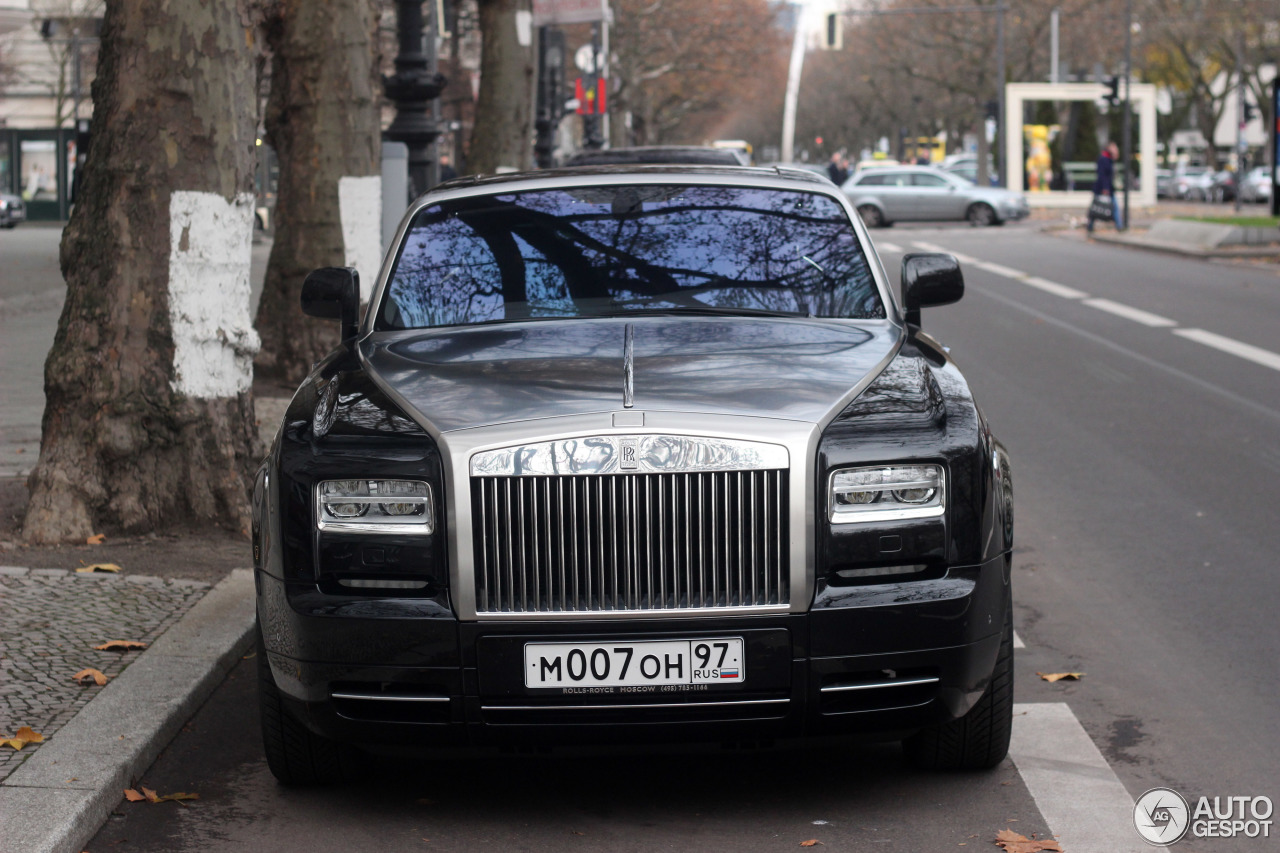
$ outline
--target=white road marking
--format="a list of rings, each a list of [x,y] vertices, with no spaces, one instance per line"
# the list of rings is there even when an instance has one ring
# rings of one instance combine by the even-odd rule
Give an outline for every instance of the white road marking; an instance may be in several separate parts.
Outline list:
[[[1058,838],[1064,849],[1076,853],[1136,853],[1149,850],[1135,829],[1132,818],[1134,801],[1066,703],[1015,703],[1010,755],[1052,834]]]
[[[1280,370],[1280,354],[1199,329],[1180,328],[1173,330],[1174,334],[1233,355],[1276,370]]]
[[[932,252],[950,254],[957,259],[960,263],[971,264],[978,263],[977,259],[967,255],[947,249],[936,244],[920,241],[916,241],[911,245],[926,252]]]
[[[1013,649],[1022,649],[1026,647],[1024,643],[1016,631],[1013,634]]]
[[[878,240],[874,242],[876,247],[880,252],[895,253],[903,254],[905,250],[897,244],[887,241]]]
[[[1029,274],[1000,264],[984,261],[976,261],[972,264],[979,268],[995,274],[1017,280],[1023,280],[1029,277]]]
[[[1104,298],[1091,298],[1083,291],[999,264],[980,260],[951,251],[937,244],[915,241],[912,245],[924,251],[950,253],[959,261],[1066,299],[1080,299],[1084,305],[1154,328],[1168,328],[1176,335],[1275,370],[1280,370],[1280,353],[1269,350],[1196,328],[1180,328],[1177,321],[1153,313]]]
[[[1178,325],[1176,321],[1152,313],[1103,298],[1086,299],[1083,304],[1150,327],[1174,327]]]
[[[1070,299],[1083,299],[1088,297],[1088,293],[1036,276],[1028,276],[1020,280],[1025,284],[1063,298]]]

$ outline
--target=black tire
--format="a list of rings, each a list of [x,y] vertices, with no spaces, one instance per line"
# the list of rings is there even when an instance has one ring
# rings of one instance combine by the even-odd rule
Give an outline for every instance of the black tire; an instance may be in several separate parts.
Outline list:
[[[980,700],[962,718],[923,730],[902,742],[908,762],[919,769],[952,771],[969,771],[990,769],[999,765],[1008,754],[1013,714],[1013,634],[1010,602],[1006,617],[1001,644],[989,687]]]
[[[858,207],[857,210],[867,228],[877,228],[884,227],[886,223],[883,213],[875,205],[865,204]]]
[[[361,763],[359,753],[309,731],[284,708],[279,689],[274,681],[263,643],[260,636],[256,647],[261,731],[268,767],[281,784],[293,786],[331,785],[353,781],[360,776]]]
[[[995,211],[990,205],[983,203],[975,203],[969,207],[966,213],[966,218],[972,227],[985,227],[997,224],[997,219]]]

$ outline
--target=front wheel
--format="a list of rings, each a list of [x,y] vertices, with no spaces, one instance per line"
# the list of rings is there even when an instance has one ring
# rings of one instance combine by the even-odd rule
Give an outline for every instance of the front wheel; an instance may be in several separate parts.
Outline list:
[[[963,716],[956,720],[925,729],[902,742],[908,762],[919,768],[930,770],[982,770],[994,768],[1002,762],[1008,753],[1013,715],[1013,648],[1012,607],[1009,603],[999,653],[988,688],[980,700]]]
[[[256,649],[261,733],[268,766],[274,776],[285,785],[302,786],[325,785],[352,781],[359,776],[360,767],[359,756],[355,751],[313,733],[293,717],[284,706],[279,689],[273,678],[260,634]]]
[[[972,227],[985,227],[990,226],[996,223],[996,217],[994,209],[989,205],[982,203],[978,203],[971,206],[966,213],[966,218]]]
[[[885,219],[883,213],[875,206],[868,203],[857,208],[858,212],[867,228],[878,228],[885,226]]]

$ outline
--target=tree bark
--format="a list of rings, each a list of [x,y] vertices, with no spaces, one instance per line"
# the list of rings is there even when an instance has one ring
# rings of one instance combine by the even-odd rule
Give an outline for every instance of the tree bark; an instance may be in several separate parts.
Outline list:
[[[211,523],[243,530],[247,525],[247,485],[254,434],[250,368],[257,342],[248,318],[254,136],[257,122],[253,35],[243,1],[210,3],[193,0],[134,0],[106,5],[97,78],[93,87],[95,139],[84,170],[81,192],[60,248],[67,294],[56,337],[45,366],[46,401],[40,458],[30,478],[31,496],[24,524],[24,538],[41,543],[80,539],[94,532],[135,532]]]
[[[269,7],[266,25],[267,43],[272,51],[271,86],[265,117],[268,143],[275,148],[279,162],[276,228],[255,325],[263,343],[256,362],[257,374],[296,385],[338,341],[338,326],[331,321],[307,317],[300,312],[300,295],[305,276],[316,267],[352,265],[358,269],[366,299],[381,262],[380,119],[378,105],[377,25],[379,4],[374,0],[317,3],[306,0],[280,0]]]
[[[530,11],[530,0],[479,0],[479,23],[482,36],[481,74],[475,121],[467,159],[468,170],[473,173],[493,174],[502,169],[528,170],[532,164],[532,115],[535,79],[534,54],[531,36],[522,45],[517,23],[517,13]]]

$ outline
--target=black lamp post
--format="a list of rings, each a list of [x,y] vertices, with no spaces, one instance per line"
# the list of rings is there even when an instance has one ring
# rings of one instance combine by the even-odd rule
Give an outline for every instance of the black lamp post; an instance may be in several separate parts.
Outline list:
[[[396,116],[383,135],[385,139],[407,144],[410,200],[429,189],[432,159],[430,147],[440,133],[431,111],[431,102],[440,95],[447,83],[445,76],[431,70],[424,31],[422,0],[396,0],[398,52],[394,60],[395,74],[383,78],[384,91],[396,108]]]

